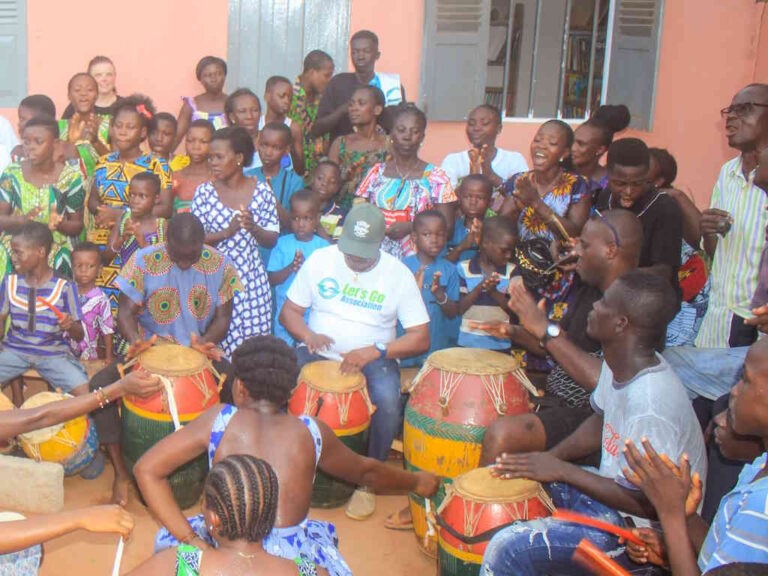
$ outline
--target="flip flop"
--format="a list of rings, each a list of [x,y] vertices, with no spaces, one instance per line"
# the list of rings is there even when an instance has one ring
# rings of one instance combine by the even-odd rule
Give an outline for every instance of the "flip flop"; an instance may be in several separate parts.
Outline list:
[[[405,522],[401,521],[400,514],[402,511],[397,512],[393,513],[386,518],[384,522],[384,527],[391,530],[402,531],[408,531],[413,529],[413,523],[411,518]]]

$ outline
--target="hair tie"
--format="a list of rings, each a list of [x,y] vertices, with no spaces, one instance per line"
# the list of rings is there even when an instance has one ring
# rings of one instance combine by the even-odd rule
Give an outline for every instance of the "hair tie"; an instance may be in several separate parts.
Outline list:
[[[152,114],[146,107],[143,103],[136,106],[136,111],[150,120],[152,119]]]

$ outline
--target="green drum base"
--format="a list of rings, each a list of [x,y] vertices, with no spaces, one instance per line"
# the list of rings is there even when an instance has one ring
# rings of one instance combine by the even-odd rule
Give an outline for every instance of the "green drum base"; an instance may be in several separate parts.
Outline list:
[[[122,414],[122,442],[123,456],[129,472],[133,475],[133,467],[142,455],[156,443],[174,431],[173,423],[151,420],[138,415],[130,410],[123,407]],[[174,498],[181,509],[191,508],[199,501],[208,471],[207,453],[181,466],[168,478]]]
[[[442,546],[438,546],[438,576],[479,576],[481,565],[472,562],[468,562],[453,556],[444,550]]]
[[[311,502],[311,506],[315,508],[336,508],[345,505],[355,491],[356,486],[331,477],[317,470],[314,481]],[[367,428],[358,434],[338,437],[348,448],[357,453],[363,455],[367,455],[369,429]]]

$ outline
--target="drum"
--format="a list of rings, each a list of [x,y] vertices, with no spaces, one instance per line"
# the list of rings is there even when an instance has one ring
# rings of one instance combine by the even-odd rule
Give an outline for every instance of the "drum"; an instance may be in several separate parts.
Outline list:
[[[37,576],[42,559],[42,546],[38,544],[22,550],[8,554],[0,555],[0,575],[27,576]],[[14,512],[0,512],[0,522],[12,522],[26,519],[24,515]]]
[[[170,404],[175,403],[180,424],[191,421],[204,411],[218,403],[219,399],[219,384],[207,357],[194,349],[171,343],[162,343],[154,346],[138,356],[133,369],[160,376],[168,381],[174,402],[169,402],[168,391],[164,390],[146,399],[129,395],[124,397],[122,415],[123,441],[123,455],[130,472],[141,456],[157,442],[175,430]],[[182,509],[192,506],[199,500],[208,470],[207,454],[203,454],[176,470],[169,480],[174,497]]]
[[[289,411],[295,415],[309,415],[322,421],[330,427],[336,435],[348,448],[362,455],[367,455],[369,429],[371,417],[375,409],[368,395],[365,378],[362,373],[341,374],[339,370],[340,363],[333,361],[315,361],[305,365],[300,372],[297,386],[288,405]],[[341,506],[347,502],[355,490],[355,486],[330,477],[318,471],[315,476],[311,503],[312,507],[329,508]]]
[[[513,522],[549,516],[554,508],[549,496],[538,482],[525,479],[506,480],[493,477],[489,468],[479,468],[457,477],[447,491],[445,499],[437,513],[438,535],[438,575],[443,576],[478,576],[483,556],[488,543],[494,534]]]
[[[483,436],[487,425],[500,416],[520,414],[530,411],[528,390],[534,390],[517,361],[511,356],[485,349],[451,348],[432,353],[413,382],[405,412],[403,440],[406,469],[428,471],[440,476],[445,484],[460,474],[477,467],[480,459]],[[425,538],[427,527],[424,499],[411,493],[410,505],[416,537],[423,551],[431,556],[436,556],[436,537]],[[444,485],[431,500],[434,511],[444,498]]]
[[[28,457],[38,461],[44,461],[62,464],[65,475],[74,475],[80,473],[93,462],[99,443],[95,426],[89,416],[80,416],[69,421],[19,435],[19,440],[22,448]],[[54,392],[41,392],[26,400],[22,405],[21,409],[29,409],[70,398],[70,395]]]
[[[8,454],[14,450],[15,444],[14,439],[10,438],[9,439],[0,441],[0,454]],[[11,410],[15,409],[13,402],[4,394],[0,392],[0,411]]]

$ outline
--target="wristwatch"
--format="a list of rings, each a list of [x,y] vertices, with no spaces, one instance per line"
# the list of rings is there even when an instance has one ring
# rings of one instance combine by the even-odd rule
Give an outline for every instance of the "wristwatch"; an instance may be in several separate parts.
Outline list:
[[[550,322],[547,325],[546,331],[539,343],[542,348],[546,348],[547,343],[551,340],[558,337],[561,333],[561,329],[558,323]]]
[[[382,359],[386,358],[387,352],[387,345],[382,343],[375,343],[374,346],[376,348],[379,353],[380,359]]]

